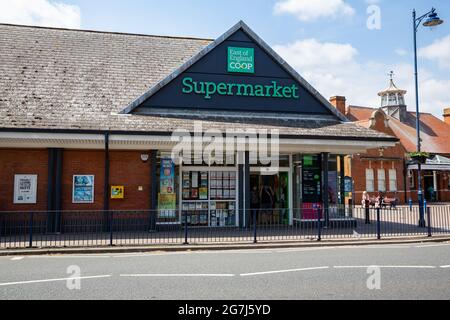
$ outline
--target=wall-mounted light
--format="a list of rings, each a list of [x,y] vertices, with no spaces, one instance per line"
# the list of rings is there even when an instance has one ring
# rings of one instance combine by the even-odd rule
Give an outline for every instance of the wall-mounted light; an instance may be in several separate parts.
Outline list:
[[[148,154],[141,154],[141,158],[142,162],[146,163],[148,161],[150,157]]]

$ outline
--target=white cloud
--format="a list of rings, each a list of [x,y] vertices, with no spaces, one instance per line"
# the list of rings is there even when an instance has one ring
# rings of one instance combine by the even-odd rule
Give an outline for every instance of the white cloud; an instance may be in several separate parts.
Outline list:
[[[406,56],[408,53],[408,51],[404,50],[406,49],[399,48],[395,50],[395,53],[400,56]]]
[[[355,10],[348,4],[342,0],[279,0],[275,5],[274,12],[277,14],[292,14],[302,21],[311,21],[319,18],[326,17],[347,16],[351,16],[355,14]]]
[[[75,28],[80,28],[81,24],[81,13],[78,6],[70,5],[61,2],[45,0],[0,0],[0,22],[4,23],[19,24],[45,26],[52,27]]]
[[[419,50],[419,56],[433,61],[437,61],[441,67],[446,68],[450,68],[450,35],[449,35],[441,39],[437,40],[432,44]]]
[[[292,65],[298,68],[309,67],[319,67],[323,65],[338,65],[345,63],[352,62],[358,53],[356,49],[349,44],[325,43],[321,43],[314,39],[307,39],[283,46],[284,45],[278,45],[273,48],[293,64]]]
[[[392,69],[395,73],[395,82],[399,87],[408,91],[406,99],[410,111],[415,110],[414,97],[414,73],[412,64],[405,63],[393,64],[370,61],[362,63],[358,61],[358,50],[349,44],[322,42],[315,39],[308,39],[285,45],[277,45],[273,48],[326,98],[337,95],[346,96],[349,104],[362,106],[377,107],[381,104],[377,93],[388,87],[389,81],[388,74]],[[421,111],[432,113],[441,118],[443,108],[449,105],[450,99],[450,81],[438,78],[426,69],[420,69],[420,91]]]

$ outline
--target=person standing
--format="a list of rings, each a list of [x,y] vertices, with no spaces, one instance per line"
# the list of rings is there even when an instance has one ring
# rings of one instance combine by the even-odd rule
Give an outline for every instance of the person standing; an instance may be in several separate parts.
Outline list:
[[[268,216],[270,220],[269,223],[272,223],[274,204],[274,194],[273,190],[269,185],[265,184],[261,190],[260,196],[262,213],[263,215]]]
[[[364,191],[362,199],[362,206],[365,210],[365,224],[370,224],[370,197],[366,190]]]

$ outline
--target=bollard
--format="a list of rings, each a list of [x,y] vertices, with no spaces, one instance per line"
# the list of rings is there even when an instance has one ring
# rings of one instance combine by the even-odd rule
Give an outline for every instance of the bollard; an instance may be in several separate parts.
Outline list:
[[[185,225],[185,238],[184,245],[188,245],[189,244],[188,239],[188,221],[187,216],[188,218],[188,213],[186,210],[184,215],[185,219],[184,218]]]
[[[320,242],[322,240],[321,231],[322,227],[321,222],[321,210],[316,207],[318,206],[315,206],[314,209],[317,215],[318,219],[318,240],[316,240]]]
[[[380,208],[377,208],[377,239],[380,240],[381,240],[381,212]]]
[[[256,220],[257,218],[257,214],[256,209],[253,209],[253,220],[254,236],[254,244],[257,244],[257,224]]]
[[[34,216],[33,218],[34,213],[32,212],[30,212],[29,221],[29,248],[31,248],[33,247],[32,242],[33,244],[33,222]]]
[[[426,208],[427,215],[428,231],[428,237],[432,237],[432,233],[431,220],[431,208]]]
[[[109,219],[110,237],[110,246],[113,246],[113,213],[111,210],[108,215]]]

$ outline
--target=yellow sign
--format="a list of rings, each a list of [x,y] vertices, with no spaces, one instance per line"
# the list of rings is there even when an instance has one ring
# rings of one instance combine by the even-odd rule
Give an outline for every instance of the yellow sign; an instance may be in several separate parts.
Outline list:
[[[112,186],[111,189],[111,199],[124,199],[124,186]]]

